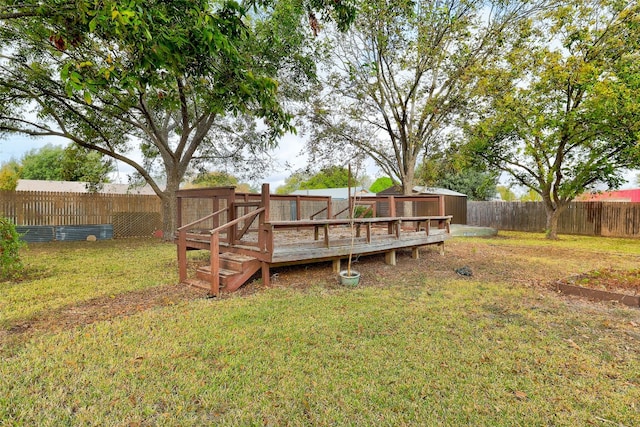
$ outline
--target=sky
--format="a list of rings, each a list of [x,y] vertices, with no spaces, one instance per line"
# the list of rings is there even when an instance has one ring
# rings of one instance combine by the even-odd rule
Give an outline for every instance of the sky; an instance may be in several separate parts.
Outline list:
[[[269,174],[256,182],[251,182],[254,186],[258,187],[263,183],[269,183],[271,191],[275,191],[277,187],[284,184],[286,178],[296,170],[307,166],[307,159],[303,152],[304,146],[304,140],[296,135],[289,134],[281,139],[279,146],[271,153],[277,164]],[[37,139],[16,135],[0,140],[0,164],[13,160],[20,160],[28,151],[41,148],[49,143],[55,145],[66,146],[69,142],[63,138],[41,138]],[[128,183],[128,175],[133,172],[133,168],[118,161],[116,170],[111,177],[114,183]],[[378,174],[378,169],[373,163],[369,162],[366,172],[374,181]],[[290,165],[289,169],[284,165]]]

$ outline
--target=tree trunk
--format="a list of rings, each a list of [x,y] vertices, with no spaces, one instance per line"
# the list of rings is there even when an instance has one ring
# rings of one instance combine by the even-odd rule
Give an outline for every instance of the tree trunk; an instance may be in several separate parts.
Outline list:
[[[546,238],[548,239],[555,240],[559,237],[557,237],[558,220],[559,215],[557,209],[553,210],[547,210],[546,225]]]
[[[176,193],[179,187],[179,183],[167,182],[167,186],[160,196],[162,205],[163,231],[163,236],[165,241],[173,241],[177,228],[177,202]]]
[[[404,176],[402,186],[403,191],[403,195],[408,196],[413,195],[413,184],[414,174],[412,173]],[[409,201],[405,201],[402,205],[402,216],[413,216],[413,203]]]
[[[558,221],[561,214],[567,208],[568,204],[560,204],[555,207],[549,206],[545,204],[546,216],[546,239],[557,240],[558,238]]]

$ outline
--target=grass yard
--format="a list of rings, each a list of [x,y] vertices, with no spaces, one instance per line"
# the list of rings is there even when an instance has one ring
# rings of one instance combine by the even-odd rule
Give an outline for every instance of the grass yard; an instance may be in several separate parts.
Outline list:
[[[148,240],[34,245],[25,254],[32,276],[21,283],[0,283],[0,425],[295,425],[339,425],[640,426],[640,309],[561,296],[552,290],[554,281],[600,269],[637,270],[640,259],[640,241],[566,236],[559,242],[547,242],[541,234],[503,233],[493,238],[458,238],[446,243],[446,257],[441,257],[435,248],[422,251],[419,261],[401,253],[396,267],[384,265],[384,255],[360,259],[355,266],[364,274],[360,287],[348,290],[337,285],[329,263],[278,269],[269,290],[255,280],[235,294],[207,300],[201,292],[176,285],[175,246]],[[474,276],[462,277],[454,269],[469,266]]]

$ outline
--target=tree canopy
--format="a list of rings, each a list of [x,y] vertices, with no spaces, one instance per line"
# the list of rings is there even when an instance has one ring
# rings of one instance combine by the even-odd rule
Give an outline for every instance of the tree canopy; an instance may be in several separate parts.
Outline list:
[[[90,191],[100,190],[101,184],[109,182],[109,173],[114,170],[112,161],[97,152],[84,149],[76,145],[72,144],[65,147],[48,144],[40,148],[28,151],[19,161],[11,161],[3,165],[0,171],[0,188],[10,190],[15,190],[18,179],[48,180],[59,181],[79,181],[86,182]]]
[[[336,165],[324,168],[314,174],[307,173],[300,171],[294,173],[284,181],[286,183],[275,191],[279,194],[289,194],[296,190],[305,189],[343,188],[350,186],[360,185],[364,178],[360,179],[352,175],[349,182],[349,169]]]
[[[485,81],[486,98],[476,120],[469,123],[468,132],[474,152],[494,167],[510,174],[516,184],[532,189],[542,197],[547,213],[547,237],[557,238],[557,218],[572,199],[582,192],[603,184],[613,189],[622,182],[624,169],[640,165],[640,37],[640,4],[610,0],[597,0],[586,2],[574,0],[547,11],[524,32],[522,41],[510,52]]]
[[[18,180],[20,179],[20,170],[21,168],[18,162],[12,159],[11,161],[4,163],[0,166],[0,190],[9,191],[14,191],[17,187]]]
[[[318,21],[315,14],[334,19],[342,26],[348,25],[356,9],[349,0],[259,1],[241,4],[234,1],[170,0],[161,2],[109,0],[97,3],[85,0],[29,1],[0,6],[0,47],[0,134],[21,133],[32,136],[59,136],[128,164],[153,188],[163,201],[165,236],[172,236],[175,225],[175,193],[189,168],[205,168],[205,164],[218,161],[241,164],[248,158],[257,161],[262,151],[274,145],[280,135],[291,130],[290,115],[284,108],[278,78],[284,75],[295,84],[289,85],[287,96],[303,96],[294,90],[314,78],[315,70],[310,43]]]
[[[81,181],[89,183],[92,188],[97,189],[100,184],[110,182],[108,174],[114,170],[113,162],[109,159],[97,152],[88,150],[73,144],[64,147],[48,144],[41,148],[29,151],[21,158],[21,165],[20,178],[25,179],[70,181]]]
[[[393,180],[389,177],[380,177],[375,180],[370,187],[369,190],[372,193],[377,193],[387,189],[393,186],[394,184]]]
[[[212,187],[232,186],[236,187],[236,191],[246,193],[251,192],[255,192],[248,183],[240,183],[238,178],[226,172],[216,171],[212,172],[201,173],[197,176],[186,185],[185,188]]]

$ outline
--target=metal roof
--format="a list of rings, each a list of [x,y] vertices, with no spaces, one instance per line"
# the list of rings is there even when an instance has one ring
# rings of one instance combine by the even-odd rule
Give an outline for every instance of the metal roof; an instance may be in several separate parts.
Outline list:
[[[436,187],[418,186],[414,186],[413,189],[414,192],[420,194],[438,195],[453,196],[457,196],[468,197],[465,194],[451,190],[443,188]]]
[[[464,197],[468,195],[447,189],[438,187],[418,186],[413,186],[413,194],[436,195]],[[377,193],[377,194],[382,195],[386,195],[401,194],[402,190],[401,186],[395,185]]]
[[[317,189],[311,189],[297,190],[291,193],[291,195],[297,195],[320,196],[329,196],[335,199],[348,199],[348,187],[343,188]],[[359,195],[364,194],[369,192],[362,187],[351,187],[351,194]]]

